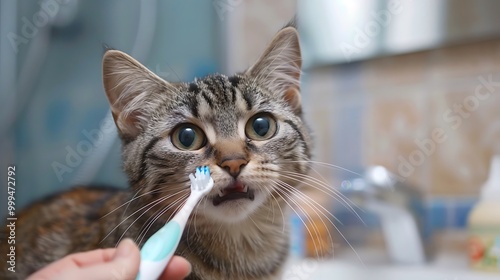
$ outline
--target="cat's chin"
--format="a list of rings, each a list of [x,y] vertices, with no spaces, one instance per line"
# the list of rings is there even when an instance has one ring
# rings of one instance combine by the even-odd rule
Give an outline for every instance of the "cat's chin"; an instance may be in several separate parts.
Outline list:
[[[265,202],[266,198],[264,193],[260,191],[256,190],[252,190],[252,199],[245,198],[241,198],[232,200],[228,200],[223,202],[214,203],[212,199],[205,200],[201,207],[201,212],[208,218],[218,221],[226,223],[237,223],[249,219],[249,216],[257,210]]]

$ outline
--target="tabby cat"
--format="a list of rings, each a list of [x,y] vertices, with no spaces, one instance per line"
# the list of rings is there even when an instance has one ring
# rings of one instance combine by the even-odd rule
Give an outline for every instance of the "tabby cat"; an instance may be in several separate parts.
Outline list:
[[[50,263],[71,253],[106,247],[114,247],[122,238],[129,237],[136,241],[140,246],[180,208],[190,193],[189,175],[198,166],[206,165],[210,167],[215,184],[213,189],[198,205],[192,215],[176,253],[190,261],[193,270],[188,279],[220,280],[225,279],[280,279],[289,248],[286,210],[293,193],[300,183],[300,175],[307,173],[310,156],[310,136],[302,118],[299,82],[301,71],[301,56],[298,35],[294,25],[288,25],[279,31],[258,61],[246,71],[229,77],[217,73],[189,83],[168,83],[126,54],[116,50],[106,50],[103,60],[103,75],[104,87],[123,146],[124,168],[131,184],[129,190],[79,187],[43,200],[30,206],[18,217],[17,234],[17,273],[6,272],[6,276],[21,279]]]

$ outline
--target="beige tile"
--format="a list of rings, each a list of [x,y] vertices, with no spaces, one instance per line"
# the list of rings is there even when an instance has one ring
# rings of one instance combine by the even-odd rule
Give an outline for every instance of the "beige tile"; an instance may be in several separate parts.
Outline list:
[[[366,117],[364,156],[367,164],[383,164],[399,175],[408,175],[408,183],[417,185],[429,195],[473,195],[478,193],[479,188],[487,176],[490,156],[495,151],[500,152],[500,86],[486,86],[480,81],[489,79],[500,82],[500,40],[447,48],[413,55],[379,59],[367,62],[363,65],[366,85],[372,99]],[[479,96],[475,90],[483,84]],[[416,63],[412,66],[404,65],[412,61]],[[402,159],[406,159],[404,165]]]
[[[360,64],[362,85],[369,96],[363,131],[363,156],[365,165],[381,164],[406,179],[407,183],[417,186],[429,196],[465,196],[476,195],[487,176],[490,158],[495,151],[500,153],[500,89],[495,83],[500,84],[500,39],[412,54],[376,59]],[[486,87],[484,80],[492,79],[493,83]]]
[[[382,87],[388,87],[411,84],[422,83],[425,81],[427,71],[430,65],[430,54],[427,52],[416,53],[370,60],[365,62],[362,68],[362,75],[363,83],[366,88],[372,89]]]
[[[263,0],[243,1],[241,9],[244,10],[243,28],[244,36],[242,36],[244,46],[241,47],[243,57],[247,58],[247,62],[251,64],[255,62],[260,56],[265,48],[271,41],[274,36],[283,26],[287,22],[292,19],[296,12],[296,5],[295,1],[280,0],[271,2]]]
[[[430,73],[430,77],[435,80],[451,79],[460,77],[475,76],[484,73],[500,71],[500,61],[499,40],[492,41],[489,41],[457,46],[449,47],[437,50],[431,52],[431,61],[432,65]]]
[[[337,123],[334,116],[336,104],[338,101],[333,93],[335,85],[332,80],[332,70],[325,68],[307,73],[307,78],[303,85],[303,96],[304,114],[308,124],[311,129],[313,136],[313,160],[328,163],[332,163],[333,148],[336,145],[333,131],[337,130]],[[313,165],[314,170],[310,173],[315,176],[318,173],[325,178],[328,182],[332,183],[334,174],[330,168],[324,168],[319,165]]]
[[[428,129],[426,119],[427,115],[426,108],[427,97],[422,88],[415,87],[404,94],[397,93],[382,95],[373,95],[366,116],[365,124],[366,130],[364,157],[366,165],[383,165],[409,184],[421,188],[425,188],[426,184],[426,167],[427,161],[425,157],[420,161],[413,163],[410,158],[417,149],[414,139],[426,133]]]
[[[227,55],[227,65],[229,72],[240,72],[254,64],[275,35],[296,13],[296,1],[282,0],[271,1],[259,0],[254,0],[250,1],[212,1],[218,16],[219,24],[228,30],[226,57]]]
[[[432,184],[431,191],[432,195],[466,195],[477,194],[481,185],[487,177],[489,162],[492,152],[496,149],[495,145],[500,147],[497,143],[500,138],[500,112],[498,108],[500,104],[500,94],[492,94],[487,98],[481,100],[474,95],[474,91],[480,83],[476,78],[470,80],[470,85],[444,87],[435,89],[432,95],[433,117],[432,129],[441,129],[444,133],[445,142],[435,143],[435,153],[430,157],[432,161],[431,176]]]

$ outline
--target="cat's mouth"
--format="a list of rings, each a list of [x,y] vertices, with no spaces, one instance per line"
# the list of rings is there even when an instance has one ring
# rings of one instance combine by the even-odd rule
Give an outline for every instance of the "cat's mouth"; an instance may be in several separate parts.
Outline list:
[[[230,200],[243,199],[248,199],[252,201],[254,200],[254,190],[248,186],[239,181],[237,181],[218,191],[220,192],[213,199],[213,206],[217,206],[222,203]]]

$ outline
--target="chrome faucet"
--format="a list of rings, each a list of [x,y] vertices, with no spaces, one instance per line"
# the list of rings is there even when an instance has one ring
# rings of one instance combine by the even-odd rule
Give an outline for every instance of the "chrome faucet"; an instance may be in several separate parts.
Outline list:
[[[416,210],[414,206],[416,201],[420,201],[420,194],[412,189],[399,178],[391,173],[384,166],[373,166],[366,169],[362,177],[351,180],[351,188],[342,192],[362,208],[373,213],[379,218],[388,252],[392,262],[404,264],[421,264],[426,261],[426,257],[421,234],[422,233]]]

